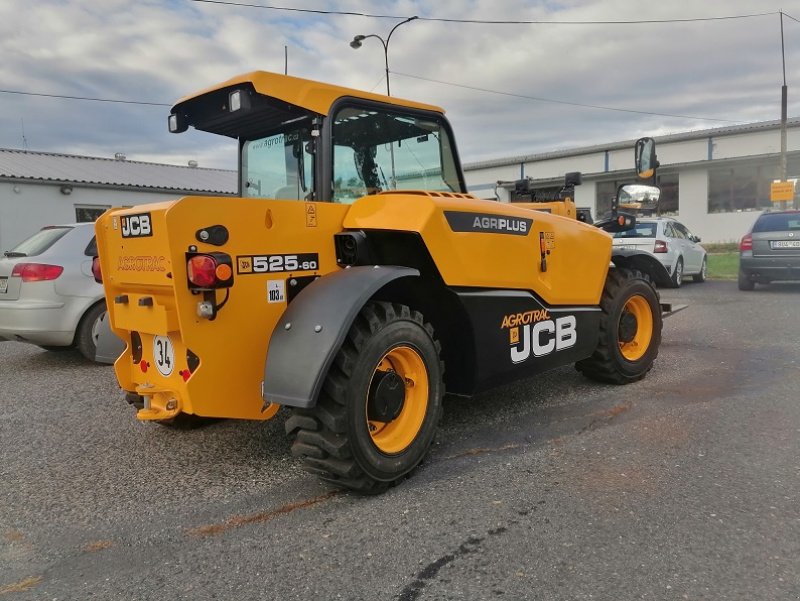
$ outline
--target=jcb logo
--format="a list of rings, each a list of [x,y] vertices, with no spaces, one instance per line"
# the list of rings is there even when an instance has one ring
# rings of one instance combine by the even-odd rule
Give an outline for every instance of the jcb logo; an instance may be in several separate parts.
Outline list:
[[[152,236],[151,217],[150,213],[122,216],[120,217],[122,238],[141,237]]]
[[[512,362],[516,364],[529,359],[532,353],[537,358],[554,352],[573,347],[577,343],[576,320],[575,316],[570,315],[552,320],[540,321],[532,325],[523,325],[518,327],[522,330],[521,342],[518,328],[510,329],[511,357]]]

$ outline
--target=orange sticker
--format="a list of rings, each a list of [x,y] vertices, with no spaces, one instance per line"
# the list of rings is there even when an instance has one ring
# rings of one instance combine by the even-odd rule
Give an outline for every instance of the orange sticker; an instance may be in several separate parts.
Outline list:
[[[306,217],[306,227],[317,227],[317,222],[316,205],[311,203],[306,203],[306,207],[305,211]]]

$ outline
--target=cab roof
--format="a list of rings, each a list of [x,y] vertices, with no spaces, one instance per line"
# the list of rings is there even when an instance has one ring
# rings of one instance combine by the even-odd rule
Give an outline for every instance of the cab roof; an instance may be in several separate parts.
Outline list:
[[[201,97],[223,90],[233,90],[240,86],[250,86],[260,95],[293,105],[320,115],[328,115],[334,102],[343,97],[351,97],[387,103],[399,106],[442,113],[446,112],[441,108],[436,106],[330,84],[264,71],[255,71],[239,75],[191,95],[182,98],[171,108],[174,114],[181,106]]]

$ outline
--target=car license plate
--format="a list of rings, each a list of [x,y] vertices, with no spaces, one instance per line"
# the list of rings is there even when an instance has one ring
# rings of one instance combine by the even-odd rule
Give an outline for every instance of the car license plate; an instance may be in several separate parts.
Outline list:
[[[772,249],[789,248],[800,248],[800,240],[793,240],[787,241],[771,241],[770,243]]]
[[[7,293],[8,283],[8,278],[6,277],[0,277],[0,294],[4,294]]]

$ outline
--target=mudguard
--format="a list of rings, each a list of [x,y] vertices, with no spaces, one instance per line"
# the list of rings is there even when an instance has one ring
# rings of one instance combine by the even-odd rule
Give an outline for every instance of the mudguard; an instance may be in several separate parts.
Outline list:
[[[659,287],[669,287],[671,284],[670,274],[660,261],[650,253],[645,251],[617,248],[613,248],[611,260],[616,267],[625,267],[638,270],[648,275],[653,282]]]
[[[95,361],[99,363],[113,364],[126,348],[126,343],[113,332],[110,327],[108,313],[106,312],[101,316],[96,346]]]
[[[398,278],[419,276],[419,270],[398,266],[360,266],[348,268],[322,277],[305,287],[289,305],[277,324],[270,340],[264,372],[263,397],[265,402],[309,409],[314,406],[328,370],[356,317],[366,302],[385,285]]]

